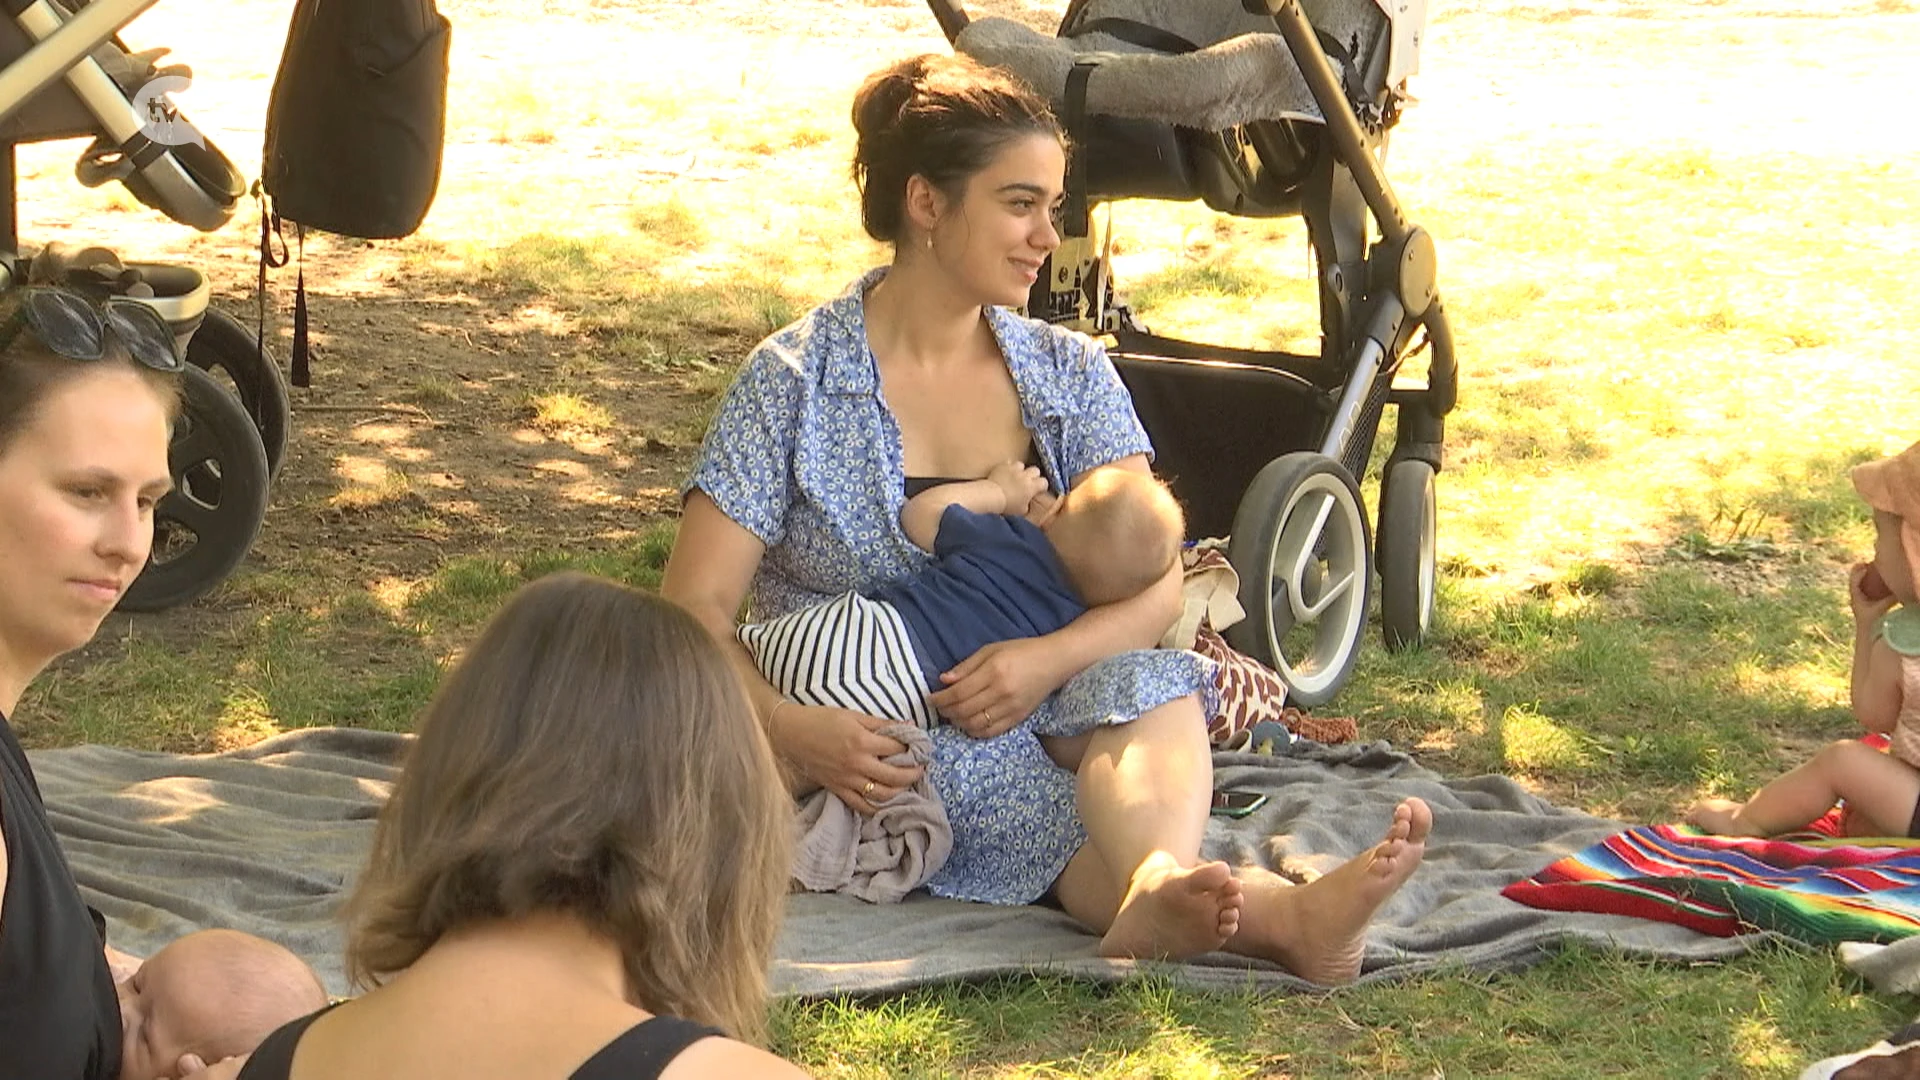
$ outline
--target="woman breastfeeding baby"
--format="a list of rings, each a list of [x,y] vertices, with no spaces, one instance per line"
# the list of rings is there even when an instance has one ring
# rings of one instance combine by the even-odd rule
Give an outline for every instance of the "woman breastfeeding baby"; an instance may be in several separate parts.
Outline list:
[[[736,638],[736,620],[751,594],[755,620],[775,619],[851,594],[895,602],[960,539],[1002,528],[984,521],[1018,499],[940,506],[931,529],[907,510],[922,487],[986,479],[1011,463],[1030,463],[1069,515],[1110,488],[1153,504],[1152,492],[1103,479],[1122,472],[1147,480],[1151,448],[1112,363],[1092,339],[1014,315],[1059,239],[1054,223],[1065,173],[1065,137],[1044,103],[1009,79],[962,58],[927,56],[898,63],[868,78],[855,98],[856,170],[866,231],[894,247],[892,262],[760,345],[721,404],[691,478],[662,592],[694,613],[733,656],[796,795],[824,789],[863,814],[922,779],[920,770],[888,763],[904,746],[878,733],[888,720],[840,705],[802,704],[780,694]],[[937,896],[1007,905],[1051,899],[1100,936],[1105,956],[1181,958],[1221,948],[1275,961],[1308,980],[1335,985],[1358,975],[1367,922],[1421,862],[1432,814],[1417,798],[1400,804],[1380,843],[1314,883],[1297,887],[1260,868],[1232,868],[1199,855],[1213,785],[1204,709],[1211,685],[1208,662],[1189,652],[1152,649],[1180,610],[1180,567],[1156,554],[1145,582],[1100,590],[1075,565],[1083,538],[1055,524],[1024,540],[1051,548],[1074,605],[1028,635],[977,645],[956,663],[927,662],[927,702],[939,713],[926,775],[953,825],[953,853],[925,885]],[[1145,549],[1105,559],[1113,567],[1147,556]]]
[[[303,962],[276,944],[223,929],[187,935],[143,963],[104,944],[99,918],[85,905],[47,814],[30,764],[8,721],[31,681],[54,659],[87,643],[145,564],[153,537],[153,509],[171,487],[167,448],[181,393],[172,331],[155,312],[139,305],[104,307],[75,291],[39,286],[14,290],[0,319],[0,841],[0,1077],[27,1080],[153,1080],[184,1075],[251,1048],[273,1027],[325,1001],[324,990]]]

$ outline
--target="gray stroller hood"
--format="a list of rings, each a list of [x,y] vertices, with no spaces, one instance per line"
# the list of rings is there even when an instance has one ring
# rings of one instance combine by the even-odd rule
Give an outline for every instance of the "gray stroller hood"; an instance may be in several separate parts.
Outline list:
[[[1088,112],[1205,130],[1220,130],[1255,121],[1288,119],[1321,122],[1322,118],[1292,54],[1269,17],[1248,14],[1236,0],[1094,0],[1074,23],[1089,31],[1072,37],[1048,37],[1006,18],[982,18],[969,23],[954,39],[957,50],[1009,72],[1046,95],[1057,110],[1064,106],[1069,71],[1077,60],[1097,56],[1101,63],[1086,85]],[[1392,27],[1374,0],[1321,0],[1303,5],[1317,31],[1351,58],[1351,68],[1363,74],[1360,84],[1370,96],[1384,90]],[[1152,26],[1200,47],[1195,51],[1171,56],[1099,30],[1098,21],[1113,19]],[[1329,61],[1343,83],[1350,79],[1347,61],[1330,50]]]

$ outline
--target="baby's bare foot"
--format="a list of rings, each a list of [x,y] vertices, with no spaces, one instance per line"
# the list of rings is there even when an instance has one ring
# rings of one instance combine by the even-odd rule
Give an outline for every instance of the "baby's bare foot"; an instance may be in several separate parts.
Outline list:
[[[1297,976],[1322,985],[1337,985],[1353,981],[1359,975],[1368,924],[1378,908],[1409,879],[1421,863],[1432,826],[1431,809],[1421,800],[1412,797],[1400,803],[1382,841],[1314,882],[1296,886],[1269,872],[1257,869],[1246,872],[1245,883],[1248,894],[1240,932],[1228,946],[1232,951],[1277,961]]]
[[[1244,897],[1242,887],[1225,863],[1216,861],[1183,868],[1170,854],[1158,852],[1148,858],[1134,874],[1121,907],[1098,949],[1101,956],[1148,959],[1183,959],[1220,948],[1238,931]]]
[[[1716,798],[1702,800],[1689,809],[1685,816],[1685,822],[1711,834],[1737,836],[1761,836],[1765,835],[1744,822],[1739,813],[1744,807],[1744,803]]]

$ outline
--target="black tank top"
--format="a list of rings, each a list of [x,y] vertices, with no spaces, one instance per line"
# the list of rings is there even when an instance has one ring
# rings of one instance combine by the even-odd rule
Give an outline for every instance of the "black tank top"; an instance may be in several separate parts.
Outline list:
[[[0,715],[0,830],[8,857],[5,893],[0,902],[0,1080],[116,1080],[120,1069],[121,1027],[116,995],[95,917],[85,904],[47,818],[37,784],[24,753],[4,717]]]
[[[981,478],[940,477],[936,476],[905,476],[903,486],[905,498],[910,499],[936,486]],[[1040,452],[1037,443],[1030,440],[1025,465],[1041,466]]]
[[[716,1029],[672,1016],[656,1016],[637,1024],[604,1046],[571,1074],[570,1080],[656,1080],[671,1061],[694,1042],[722,1034]],[[265,1039],[241,1071],[240,1080],[288,1080],[294,1053],[300,1038],[314,1021],[334,1005],[281,1027]]]

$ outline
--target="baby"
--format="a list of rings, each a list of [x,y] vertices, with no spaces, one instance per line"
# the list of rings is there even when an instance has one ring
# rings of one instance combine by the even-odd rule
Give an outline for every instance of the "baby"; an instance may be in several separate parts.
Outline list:
[[[1869,731],[1891,733],[1891,755],[1854,740],[1831,743],[1811,760],[1765,786],[1744,804],[1718,799],[1702,801],[1689,811],[1687,821],[1712,833],[1765,837],[1802,828],[1827,813],[1838,800],[1846,801],[1850,834],[1920,837],[1920,601],[1916,597],[1916,580],[1920,578],[1920,442],[1897,455],[1853,468],[1851,477],[1862,498],[1874,511],[1876,542],[1873,562],[1852,568],[1848,593],[1855,624],[1850,698],[1856,718]]]
[[[327,1006],[329,998],[318,978],[304,961],[278,944],[237,931],[218,929],[187,934],[146,960],[132,976],[117,986],[123,1029],[121,1080],[173,1080],[224,1059],[251,1053],[266,1036],[284,1024]]]
[[[910,498],[900,513],[906,538],[935,557],[930,565],[900,581],[740,628],[739,635],[761,671],[779,691],[801,704],[837,706],[930,729],[939,721],[926,697],[947,672],[988,643],[1054,633],[1090,608],[1134,596],[1165,577],[1177,560],[1185,529],[1181,508],[1165,485],[1144,473],[1114,466],[1098,467],[1060,499],[1048,498],[1046,480],[1032,467],[1010,462],[994,468],[986,479],[938,484]]]

